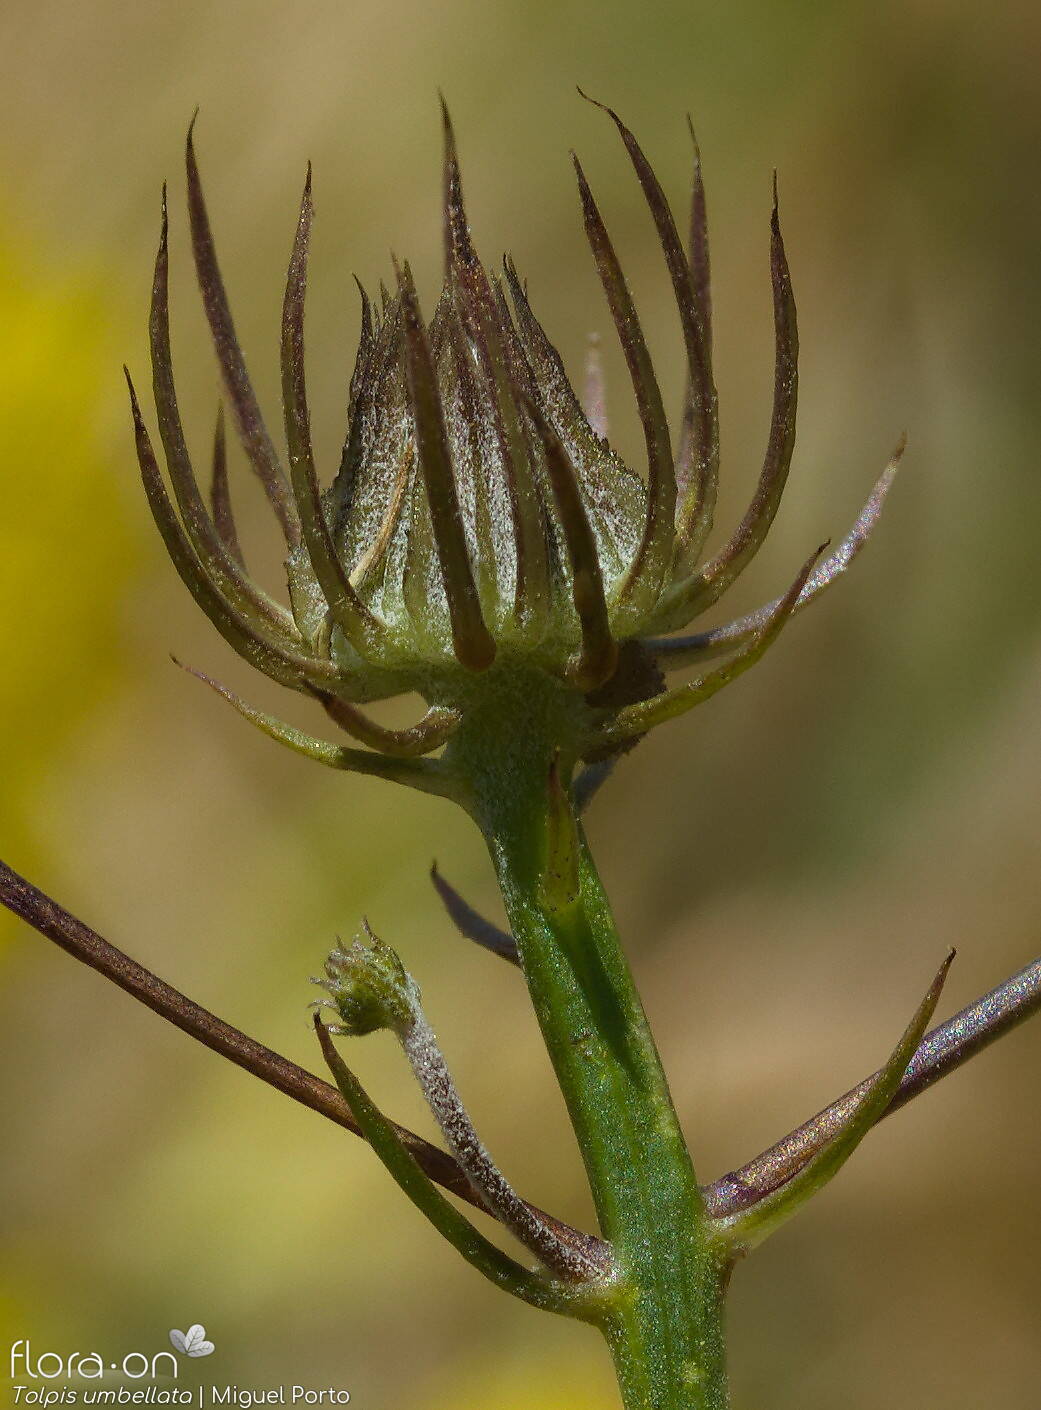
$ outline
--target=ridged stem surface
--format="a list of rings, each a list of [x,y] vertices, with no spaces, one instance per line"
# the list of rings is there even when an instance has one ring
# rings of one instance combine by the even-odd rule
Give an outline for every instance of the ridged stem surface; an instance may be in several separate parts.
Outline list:
[[[571,776],[565,748],[557,759],[553,747],[579,734],[574,698],[543,678],[520,680],[504,675],[484,681],[488,704],[470,701],[464,726],[449,746],[452,762],[467,778],[473,813],[487,840],[539,1023],[578,1139],[603,1233],[616,1250],[618,1281],[602,1326],[613,1355],[625,1410],[724,1410],[728,1403],[722,1321],[726,1268],[709,1235],[703,1202],[651,1032],[618,936],[611,909],[584,837],[565,802],[566,820],[573,828],[573,858],[560,837],[560,796],[554,805],[552,775]]]

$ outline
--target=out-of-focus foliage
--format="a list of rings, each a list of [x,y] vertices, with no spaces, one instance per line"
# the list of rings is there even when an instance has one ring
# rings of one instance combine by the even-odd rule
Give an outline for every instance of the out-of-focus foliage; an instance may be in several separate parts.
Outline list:
[[[72,733],[90,725],[97,703],[117,685],[127,658],[122,651],[126,601],[141,568],[128,520],[126,482],[111,445],[111,395],[118,353],[112,325],[113,290],[87,262],[49,263],[46,250],[31,249],[9,213],[0,230],[0,463],[3,467],[3,545],[0,554],[0,601],[3,605],[3,684],[0,690],[0,737],[3,741],[3,780],[0,786],[0,828],[5,854],[27,868],[42,864],[48,855],[33,800],[44,778],[61,763]],[[5,912],[0,918],[0,937],[6,940],[16,928]]]
[[[191,449],[203,464],[218,390],[186,252],[179,148],[191,112],[238,330],[266,407],[277,407],[277,315],[305,161],[313,159],[317,210],[307,326],[313,421],[323,475],[335,464],[357,316],[352,270],[372,286],[389,271],[389,248],[411,259],[429,304],[440,259],[438,85],[452,104],[476,240],[489,265],[508,247],[573,371],[591,328],[605,334],[613,425],[637,464],[640,434],[581,226],[566,150],[578,148],[635,292],[671,407],[683,388],[680,339],[651,225],[610,123],[574,97],[575,80],[621,110],[682,210],[690,173],[685,111],[695,115],[708,179],[723,444],[722,533],[750,496],[768,424],[772,350],[767,255],[770,168],[776,164],[802,335],[801,429],[785,507],[733,610],[773,596],[816,542],[843,532],[904,428],[911,447],[874,542],[842,583],[734,690],[639,747],[597,802],[589,823],[705,1179],[738,1163],[876,1065],[949,943],[959,946],[945,1013],[1035,956],[1041,931],[1041,614],[1039,424],[1041,293],[1041,11],[1010,0],[982,7],[934,0],[568,4],[193,0],[177,5],[10,1],[0,9],[0,180],[32,259],[12,262],[15,307],[48,305],[72,327],[53,336],[38,386],[4,320],[0,345],[19,456],[3,460],[4,554],[31,555],[55,597],[44,622],[5,587],[3,688],[30,735],[5,734],[5,767],[33,790],[0,835],[4,854],[174,983],[297,1060],[316,1065],[304,1009],[323,955],[366,914],[421,982],[428,1011],[487,1144],[524,1192],[568,1219],[589,1220],[581,1172],[517,974],[453,936],[424,875],[432,857],[474,903],[498,914],[480,844],[445,806],[285,758],[168,662],[170,649],[273,709],[195,610],[165,560],[137,491],[118,363],[147,381],[144,333],[161,179],[171,178],[174,351]],[[170,1327],[201,1320],[218,1347],[205,1372],[223,1382],[345,1384],[363,1410],[578,1410],[615,1403],[596,1336],[497,1299],[424,1228],[358,1142],[220,1064],[28,933],[16,932],[1,997],[0,1330],[55,1346],[159,1347]],[[1041,1033],[1021,1032],[876,1132],[813,1210],[735,1274],[731,1318],[736,1406],[842,1410],[1033,1410],[1041,1377],[1039,1140],[1015,1115],[1037,1101]],[[373,1037],[358,1054],[359,1074],[387,1111],[431,1134],[392,1043]],[[59,474],[102,495],[89,537],[55,489]],[[265,514],[239,460],[232,484],[251,550]],[[103,269],[108,293],[78,304],[69,269]],[[11,633],[58,677],[27,679]],[[89,332],[93,372],[76,372],[75,346]],[[82,388],[79,436],[61,387]],[[121,581],[129,534],[145,549]],[[85,668],[86,631],[108,643]]]

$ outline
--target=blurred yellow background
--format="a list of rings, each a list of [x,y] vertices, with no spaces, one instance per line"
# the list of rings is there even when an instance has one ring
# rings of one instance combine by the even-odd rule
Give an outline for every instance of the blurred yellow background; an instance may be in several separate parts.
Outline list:
[[[146,382],[145,323],[162,179],[172,180],[175,349],[189,438],[203,461],[219,389],[185,252],[180,150],[191,111],[233,307],[257,384],[276,426],[277,329],[284,272],[306,160],[314,161],[317,216],[308,330],[315,437],[328,475],[334,463],[358,319],[352,272],[374,288],[394,251],[411,257],[430,306],[440,259],[438,86],[453,107],[474,234],[489,263],[510,249],[552,336],[577,372],[587,332],[610,327],[583,235],[567,152],[579,148],[628,271],[673,405],[681,388],[680,335],[648,216],[612,126],[574,94],[576,81],[621,109],[683,211],[690,165],[684,112],[695,115],[709,184],[724,455],[723,529],[750,495],[768,424],[772,349],[767,252],[770,168],[776,166],[801,323],[803,388],[796,466],[770,544],[730,600],[741,611],[779,590],[814,543],[845,531],[904,427],[911,446],[876,542],[843,582],[735,689],[641,746],[598,801],[589,823],[704,1179],[739,1163],[878,1064],[949,944],[960,947],[944,1015],[1035,957],[1041,932],[1041,478],[1038,467],[1041,294],[1041,11],[1027,3],[891,0],[857,3],[335,3],[7,0],[0,14],[0,433],[3,492],[0,854],[161,975],[272,1046],[314,1068],[304,1004],[324,952],[366,914],[418,975],[448,1056],[485,1140],[524,1193],[577,1222],[591,1218],[578,1161],[517,975],[454,937],[425,879],[432,857],[475,903],[499,914],[479,840],[444,804],[321,770],[275,749],[169,662],[171,651],[303,722],[300,706],[254,680],[198,614],[165,559],[136,480],[119,363]],[[203,1321],[219,1350],[204,1376],[258,1386],[295,1381],[348,1386],[360,1410],[603,1410],[617,1404],[606,1356],[593,1334],[499,1298],[426,1228],[358,1142],[220,1062],[7,918],[0,922],[0,1345],[24,1335],[41,1349],[162,1347],[168,1328]],[[1017,1034],[874,1134],[836,1185],[734,1278],[731,1335],[735,1410],[1036,1410],[1041,1393],[1040,1026]],[[354,1064],[386,1110],[431,1133],[390,1039],[358,1045]],[[607,364],[617,440],[638,461],[638,431],[620,358]],[[239,512],[263,540],[265,512],[236,460]]]

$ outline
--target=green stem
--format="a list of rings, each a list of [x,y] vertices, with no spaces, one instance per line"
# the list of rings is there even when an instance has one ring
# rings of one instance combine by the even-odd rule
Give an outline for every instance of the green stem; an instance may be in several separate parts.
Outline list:
[[[528,683],[514,694],[496,690],[489,715],[470,721],[451,746],[452,765],[465,775],[472,796],[471,809],[486,837],[540,1026],[568,1108],[588,1174],[602,1232],[615,1248],[620,1277],[600,1322],[611,1349],[626,1410],[724,1410],[728,1403],[722,1324],[726,1256],[711,1235],[693,1166],[681,1131],[655,1045],[593,859],[576,823],[578,896],[559,905],[547,900],[546,857],[559,847],[547,784],[553,760],[549,741],[568,737],[568,720],[544,718],[555,713],[555,698]]]

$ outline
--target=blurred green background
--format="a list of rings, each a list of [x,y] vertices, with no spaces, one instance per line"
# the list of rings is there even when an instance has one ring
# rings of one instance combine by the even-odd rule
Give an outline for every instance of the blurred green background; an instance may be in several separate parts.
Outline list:
[[[673,406],[682,387],[679,330],[648,217],[613,128],[573,92],[577,81],[622,110],[683,210],[690,167],[684,112],[695,115],[709,181],[725,479],[719,523],[733,524],[753,486],[768,424],[772,357],[767,250],[770,169],[777,166],[804,344],[800,436],[790,488],[769,545],[729,599],[741,611],[777,591],[815,542],[845,531],[903,428],[912,444],[877,540],[845,581],[732,691],[644,744],[598,801],[590,826],[704,1179],[737,1164],[877,1065],[949,944],[960,947],[944,1014],[1035,957],[1041,925],[1041,479],[1038,468],[1041,289],[1041,11],[1029,4],[886,0],[867,3],[399,3],[9,0],[0,13],[0,442],[4,494],[1,854],[146,964],[233,1022],[312,1068],[307,976],[363,915],[406,956],[484,1138],[523,1192],[573,1221],[590,1220],[579,1162],[516,974],[455,938],[425,880],[433,856],[475,903],[496,911],[491,876],[475,834],[443,804],[309,766],[262,740],[168,660],[171,651],[301,721],[300,707],[248,675],[194,608],[165,560],[136,481],[119,363],[146,380],[147,301],[163,177],[173,182],[175,348],[189,437],[203,459],[219,388],[185,254],[180,145],[191,110],[238,326],[274,424],[281,286],[306,159],[314,161],[318,212],[308,320],[314,424],[327,474],[334,463],[358,320],[352,272],[374,287],[395,250],[412,258],[431,305],[440,260],[438,85],[453,106],[475,236],[488,261],[512,251],[551,334],[577,371],[588,331],[610,328],[581,225],[566,152],[579,148],[629,272]],[[500,1299],[429,1232],[359,1143],[214,1058],[7,918],[0,925],[0,1331],[43,1348],[159,1349],[169,1327],[203,1321],[219,1352],[200,1374],[224,1383],[344,1385],[362,1410],[597,1410],[617,1404],[606,1356],[593,1334]],[[1036,1409],[1041,1379],[1040,1026],[1018,1034],[875,1133],[836,1185],[736,1275],[731,1316],[735,1410]],[[358,1046],[354,1062],[386,1110],[431,1133],[390,1039]],[[607,366],[617,441],[639,461],[639,433],[619,358]],[[240,514],[268,546],[263,507],[237,461]]]

